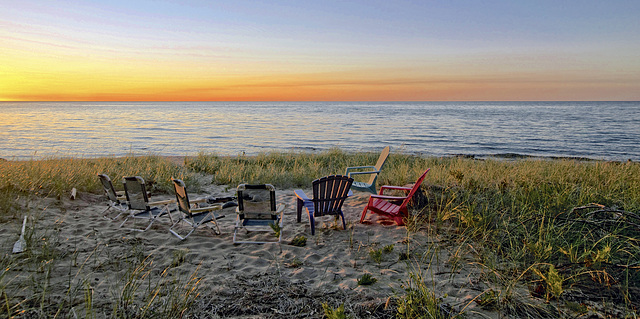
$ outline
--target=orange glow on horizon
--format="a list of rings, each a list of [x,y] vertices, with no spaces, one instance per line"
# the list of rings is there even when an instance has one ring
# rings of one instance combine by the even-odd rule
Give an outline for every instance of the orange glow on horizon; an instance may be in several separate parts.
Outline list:
[[[376,80],[376,77],[354,77],[350,79],[344,75],[316,74],[292,76],[281,75],[193,81],[188,80],[133,77],[120,81],[71,74],[67,77],[57,76],[54,80],[40,79],[36,80],[14,77],[0,83],[0,101],[423,101],[554,100],[606,100],[621,96],[624,91],[632,89],[621,83],[612,83],[603,86],[602,83],[580,83],[567,80],[547,81],[538,81],[512,77],[508,79],[488,79],[478,78],[472,79],[435,77],[431,80],[419,79],[390,79]],[[11,83],[20,83],[20,87],[12,87]],[[638,97],[629,95],[630,100]]]
[[[445,101],[602,100],[640,100],[640,70],[637,13],[639,6],[636,2],[612,3],[590,0],[569,11],[570,6],[553,2],[543,5],[528,2],[499,1],[490,3],[406,2],[370,2],[360,0],[336,3],[275,1],[254,3],[219,1],[191,1],[187,4],[177,1],[81,2],[64,3],[26,0],[7,3],[0,13],[0,101]]]

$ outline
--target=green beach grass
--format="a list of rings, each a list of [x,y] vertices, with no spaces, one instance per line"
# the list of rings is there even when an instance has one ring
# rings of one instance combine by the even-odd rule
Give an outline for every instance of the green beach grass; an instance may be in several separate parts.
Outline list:
[[[426,229],[442,238],[441,245],[472,257],[473,264],[483,269],[485,275],[480,278],[490,289],[479,293],[474,302],[485,308],[514,317],[535,313],[542,317],[569,317],[591,310],[588,302],[615,305],[618,310],[613,316],[637,318],[640,312],[640,164],[632,162],[585,161],[566,159],[490,159],[480,160],[458,157],[435,158],[392,153],[378,179],[378,185],[403,185],[413,182],[427,168],[431,169],[422,188],[428,200],[425,204],[412,210],[412,216],[407,225],[408,233]],[[185,158],[182,164],[161,156],[129,156],[121,158],[54,158],[41,160],[0,162],[0,223],[5,225],[21,223],[22,214],[35,200],[66,197],[74,187],[80,193],[103,194],[95,174],[106,173],[113,178],[128,175],[138,175],[153,183],[152,192],[172,194],[170,177],[182,178],[194,192],[207,184],[234,185],[268,181],[279,189],[306,188],[315,178],[332,174],[342,174],[347,166],[370,165],[377,160],[378,153],[347,153],[337,149],[316,153],[267,153],[254,156],[223,157],[209,152]],[[14,255],[4,251],[0,263],[0,315],[8,317],[34,316],[68,318],[73,316],[70,309],[83,309],[80,317],[96,317],[95,299],[90,292],[90,283],[70,285],[67,300],[48,299],[47,280],[48,267],[62,267],[60,260],[69,258],[58,253],[56,239],[45,231],[32,231],[26,236],[31,248],[26,254]],[[120,267],[126,272],[108,302],[108,316],[117,318],[183,316],[197,317],[190,312],[197,297],[198,276],[195,272],[178,279],[167,280],[166,272],[149,262],[142,251],[121,261]],[[465,316],[459,313],[451,314],[439,302],[438,292],[422,284],[421,275],[413,272],[407,280],[411,287],[393,297],[394,317],[406,318]],[[524,304],[515,297],[515,287],[523,287],[541,302],[536,305]],[[9,276],[16,269],[32,269],[36,275],[29,278]],[[415,261],[409,247],[401,254],[409,265]],[[132,307],[132,300],[142,293],[145,304]],[[318,313],[332,312],[327,305],[318,305]],[[161,291],[175,294],[161,299],[156,297]],[[96,247],[96,253],[103,251],[104,247]],[[113,184],[121,191],[120,182]]]

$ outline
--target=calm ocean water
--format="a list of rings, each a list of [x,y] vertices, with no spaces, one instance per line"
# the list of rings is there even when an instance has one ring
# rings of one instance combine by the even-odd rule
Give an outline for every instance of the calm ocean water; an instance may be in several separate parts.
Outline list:
[[[550,157],[580,157],[596,159],[640,161],[640,102],[160,102],[0,102],[0,157],[7,159],[20,159],[73,156],[77,157],[118,156],[129,154],[194,155],[200,152],[214,152],[220,155],[254,154],[272,151],[314,151],[338,147],[346,151],[376,151],[389,144],[394,152],[441,156],[456,154],[482,156],[514,154]]]

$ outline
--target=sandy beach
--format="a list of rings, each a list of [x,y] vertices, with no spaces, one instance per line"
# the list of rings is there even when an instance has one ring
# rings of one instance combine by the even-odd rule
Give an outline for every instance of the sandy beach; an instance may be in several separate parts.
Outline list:
[[[356,192],[343,205],[348,229],[337,228],[333,217],[319,218],[315,237],[311,236],[308,217],[304,215],[301,223],[296,222],[294,192],[290,190],[277,190],[277,201],[286,205],[282,244],[233,244],[232,239],[236,214],[234,207],[223,209],[224,218],[219,220],[222,234],[218,236],[208,227],[201,227],[186,240],[181,241],[169,233],[170,219],[162,216],[147,232],[133,232],[118,227],[122,218],[116,221],[106,220],[101,214],[106,207],[105,197],[81,192],[76,199],[46,199],[36,202],[42,214],[29,218],[29,229],[57,241],[56,253],[65,257],[49,270],[49,289],[55,298],[68,298],[70,287],[92,287],[94,312],[99,315],[111,313],[108,300],[124,292],[119,281],[132,275],[131,266],[146,265],[139,275],[147,279],[169,276],[182,281],[197,276],[199,293],[194,306],[203,317],[322,317],[317,304],[326,303],[333,307],[344,304],[349,311],[363,317],[390,317],[394,312],[392,298],[409,286],[409,272],[419,273],[450,307],[450,311],[457,313],[463,309],[468,313],[481,311],[472,300],[485,289],[475,278],[482,275],[468,265],[461,267],[465,256],[457,256],[455,269],[449,264],[453,255],[445,249],[436,249],[443,236],[426,229],[408,232],[406,227],[399,227],[370,213],[365,224],[358,222],[369,193]],[[201,194],[190,194],[191,198],[232,196],[235,188],[222,185],[211,185]],[[9,251],[15,239],[15,231],[2,233],[5,252]],[[373,285],[358,285],[358,280],[365,272],[378,280]],[[297,247],[290,244],[291,240],[300,235],[307,237],[306,246]],[[384,249],[381,258],[375,261],[369,251]],[[9,276],[33,276],[14,268]],[[399,259],[408,246],[412,255],[406,260]],[[153,200],[172,199],[171,195],[152,196]],[[77,308],[71,312],[85,311]]]

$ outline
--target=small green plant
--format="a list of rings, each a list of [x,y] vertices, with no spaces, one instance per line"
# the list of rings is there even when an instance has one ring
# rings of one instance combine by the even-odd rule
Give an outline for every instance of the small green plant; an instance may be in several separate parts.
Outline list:
[[[386,254],[390,253],[394,250],[394,246],[395,245],[391,244],[378,249],[372,249],[369,251],[369,255],[372,259],[375,262],[379,264],[382,262],[383,257],[383,253]]]
[[[373,261],[379,264],[382,262],[382,249],[371,249],[369,252],[369,256],[371,257]]]
[[[405,294],[397,299],[398,309],[397,318],[448,318],[451,317],[441,311],[440,306],[442,302],[424,282],[420,274],[416,273],[410,273],[410,279],[405,289]]]
[[[495,290],[491,289],[488,289],[490,290],[484,292],[480,297],[476,299],[476,303],[481,307],[486,310],[495,310],[499,309],[499,295]]]
[[[575,302],[566,302],[565,306],[569,309],[580,314],[584,314],[588,312],[588,310],[589,310],[587,306],[583,304]]]
[[[290,268],[297,268],[303,265],[303,261],[302,261],[296,257],[290,262],[284,265]]]
[[[377,282],[377,279],[370,274],[369,273],[365,273],[357,280],[357,284],[360,285],[371,285]]]
[[[351,318],[345,313],[344,304],[342,304],[337,308],[333,308],[326,303],[323,303],[322,306],[325,317],[325,318],[330,319],[344,319]]]
[[[178,250],[174,250],[173,252],[173,256],[172,261],[170,267],[175,267],[179,266],[184,263],[185,259],[186,256],[189,251],[188,249],[180,249]]]
[[[543,279],[546,284],[546,288],[545,290],[546,294],[545,296],[547,300],[555,299],[559,298],[563,291],[563,284],[564,278],[558,272],[554,266],[550,265],[547,273],[545,276],[539,269],[534,269],[534,272]]]
[[[277,238],[279,238],[281,233],[281,228],[280,224],[276,223],[269,223],[270,227],[274,230],[274,236]]]
[[[84,318],[92,318],[94,317],[93,308],[93,293],[94,295],[93,287],[91,287],[90,281],[84,279],[83,284],[83,285],[85,289],[84,298],[85,299],[86,317]]]
[[[294,246],[301,247],[306,246],[307,239],[305,236],[301,235],[298,235],[294,237],[290,244]]]

